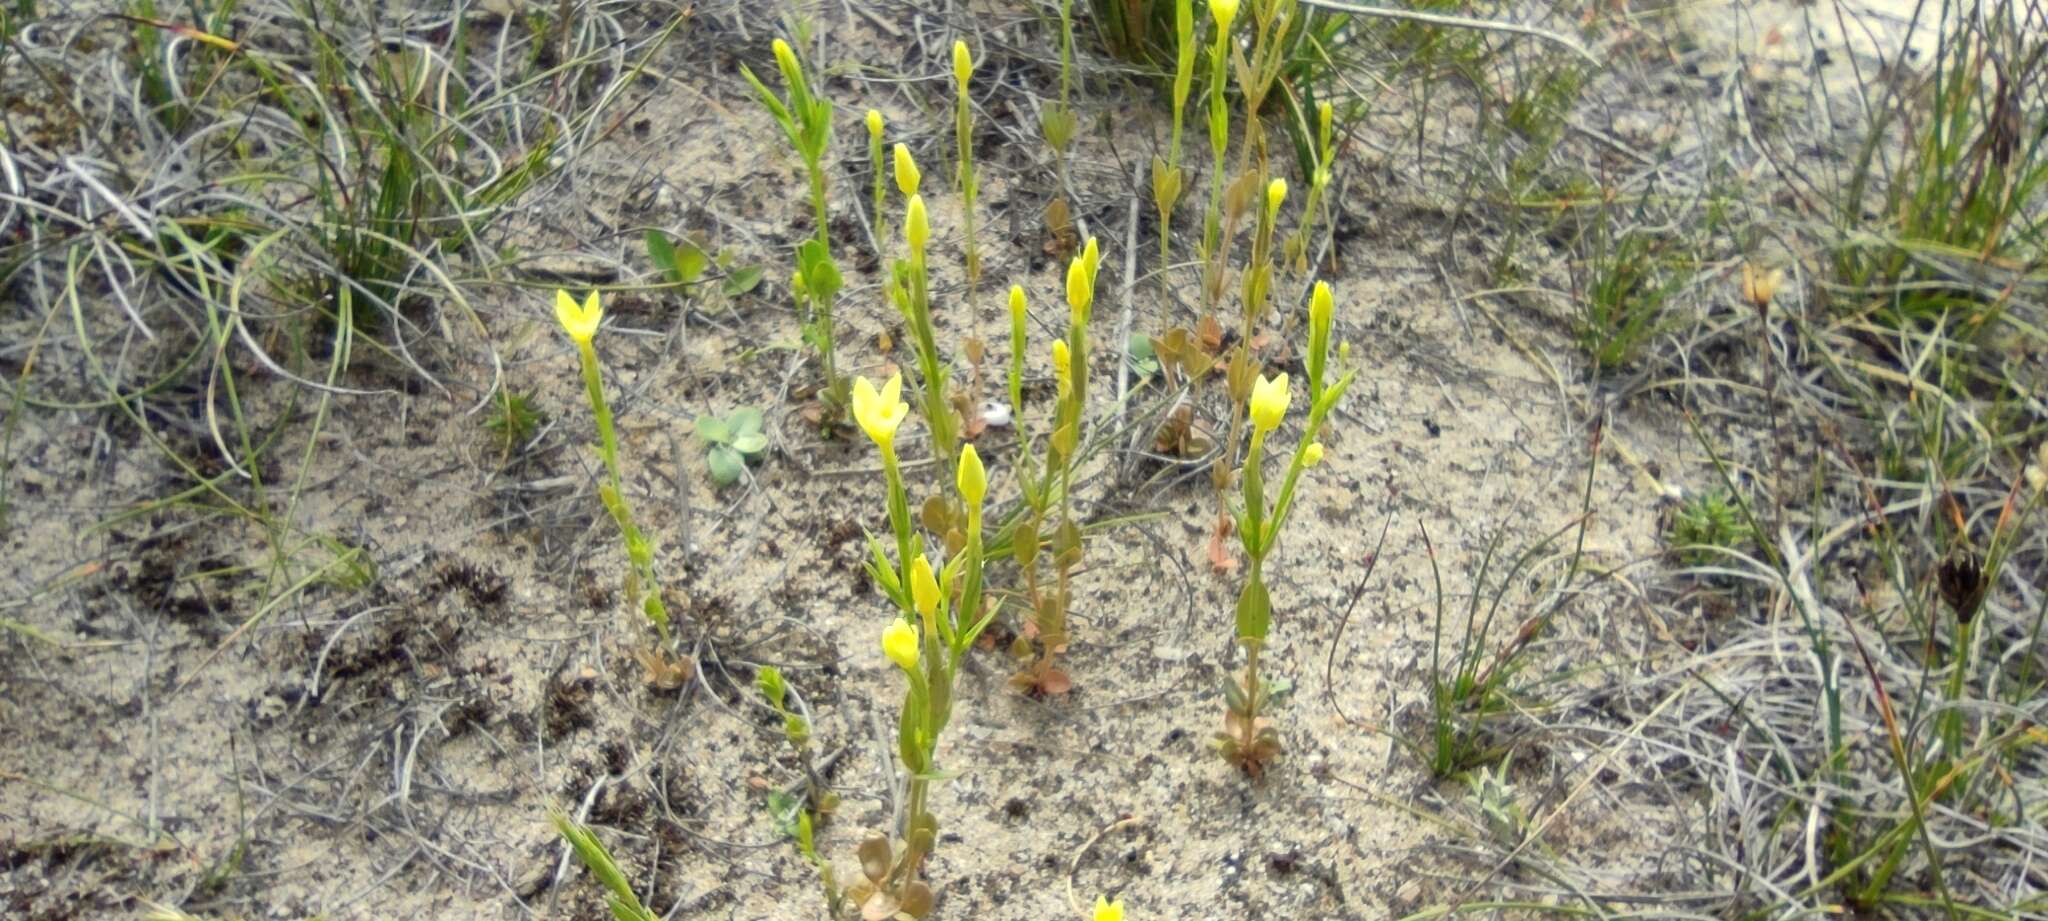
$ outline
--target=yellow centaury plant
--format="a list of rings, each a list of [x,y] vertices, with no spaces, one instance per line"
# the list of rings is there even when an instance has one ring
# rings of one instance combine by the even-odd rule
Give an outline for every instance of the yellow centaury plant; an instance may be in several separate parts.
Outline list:
[[[555,316],[578,350],[583,382],[596,422],[606,478],[599,488],[600,499],[619,527],[630,564],[627,581],[627,596],[656,627],[664,648],[669,644],[669,619],[653,564],[653,546],[634,522],[629,502],[624,494],[613,415],[604,396],[601,367],[593,342],[601,325],[603,312],[599,294],[594,290],[580,304],[565,291],[555,291]]]
[[[1067,628],[1071,575],[1079,564],[1083,553],[1081,531],[1072,514],[1071,491],[1073,470],[1080,450],[1086,403],[1089,338],[1088,331],[1100,258],[1098,243],[1092,236],[1069,266],[1065,288],[1070,309],[1067,336],[1052,343],[1051,358],[1057,384],[1057,396],[1042,468],[1036,474],[1022,466],[1017,473],[1025,506],[1009,539],[1013,556],[1025,580],[1025,592],[1032,609],[1030,627],[1035,637],[1020,635],[1011,647],[1013,657],[1027,664],[1010,680],[1013,687],[1053,695],[1071,688],[1071,679],[1056,666],[1056,658],[1070,642]],[[1016,316],[1023,309],[1020,291],[1013,298],[1013,348],[1021,349]],[[1041,545],[1050,558],[1051,584],[1042,579],[1039,569]]]
[[[1252,431],[1241,477],[1242,508],[1234,523],[1250,563],[1235,611],[1237,638],[1247,651],[1243,683],[1226,685],[1225,731],[1216,738],[1221,754],[1255,776],[1281,749],[1277,734],[1259,715],[1265,692],[1258,675],[1259,654],[1270,631],[1272,605],[1264,577],[1265,565],[1291,509],[1301,472],[1319,464],[1326,451],[1317,438],[1327,417],[1356,375],[1348,371],[1331,386],[1324,387],[1333,314],[1333,298],[1327,283],[1318,282],[1308,305],[1310,338],[1306,364],[1311,408],[1277,497],[1268,505],[1262,466],[1267,438],[1282,424],[1291,400],[1288,376],[1260,377],[1253,384],[1246,411]]]
[[[894,439],[910,408],[902,400],[900,374],[877,388],[864,377],[854,381],[851,403],[855,420],[876,444],[883,462],[887,509],[896,547],[895,560],[871,538],[868,570],[881,593],[895,604],[897,614],[879,637],[882,654],[903,674],[907,687],[899,718],[897,757],[908,778],[907,810],[900,820],[901,849],[883,835],[872,836],[860,846],[864,880],[847,891],[866,917],[922,916],[931,909],[931,890],[918,874],[937,837],[938,822],[929,810],[929,788],[937,773],[934,759],[938,741],[950,718],[955,675],[968,650],[996,613],[994,605],[983,611],[983,505],[987,491],[987,473],[973,445],[960,448],[954,484],[965,520],[964,540],[952,556],[935,566],[914,531]]]

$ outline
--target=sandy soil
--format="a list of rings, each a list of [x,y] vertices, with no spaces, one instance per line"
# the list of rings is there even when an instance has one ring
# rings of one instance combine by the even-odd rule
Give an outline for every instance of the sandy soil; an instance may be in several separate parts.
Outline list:
[[[0,536],[10,617],[51,640],[7,639],[0,669],[0,913],[22,920],[128,916],[146,900],[253,918],[600,918],[596,887],[566,859],[544,816],[551,803],[588,816],[661,911],[682,919],[817,917],[816,878],[766,818],[764,794],[798,776],[748,682],[758,664],[780,665],[812,714],[844,805],[820,843],[850,877],[854,842],[889,820],[891,782],[883,737],[900,689],[874,646],[887,611],[861,571],[861,528],[881,528],[880,481],[865,441],[823,441],[795,415],[807,379],[781,278],[788,250],[808,229],[798,166],[735,72],[741,58],[764,71],[766,32],[739,38],[716,15],[674,49],[627,127],[541,191],[516,238],[534,253],[593,251],[637,265],[638,228],[697,229],[767,270],[768,282],[735,300],[618,294],[600,341],[624,429],[629,488],[657,541],[701,675],[679,694],[649,690],[630,654],[644,629],[619,602],[623,557],[593,492],[596,462],[571,350],[551,324],[545,290],[494,286],[481,298],[508,385],[532,395],[551,421],[533,448],[508,462],[470,412],[490,374],[479,343],[454,343],[432,356],[445,390],[370,356],[354,372],[375,394],[334,399],[286,536],[188,507],[140,508],[189,482],[130,422],[100,411],[27,411],[12,442],[17,504]],[[1203,480],[1123,457],[1095,465],[1082,493],[1091,514],[1152,513],[1093,539],[1079,588],[1073,694],[1038,700],[1004,690],[1008,662],[996,651],[974,661],[940,760],[961,774],[935,795],[944,834],[931,868],[943,918],[1072,918],[1071,900],[1118,893],[1138,918],[1380,918],[1480,892],[1429,816],[1463,800],[1462,786],[1433,784],[1386,731],[1411,731],[1427,678],[1435,590],[1421,528],[1428,527],[1455,608],[1494,533],[1520,547],[1574,520],[1605,385],[1589,385],[1561,308],[1470,299],[1476,261],[1450,250],[1486,232],[1399,189],[1416,170],[1397,107],[1355,127],[1342,159],[1331,280],[1360,375],[1278,556],[1272,676],[1292,686],[1275,715],[1289,754],[1259,783],[1212,757],[1206,738],[1219,725],[1234,580],[1211,573],[1202,550],[1214,507]],[[1038,216],[1053,190],[1023,99],[1051,90],[1024,13],[990,12],[983,123],[988,279],[970,292],[958,275],[958,200],[934,195],[941,336],[1006,342],[999,295],[1012,282],[1030,291],[1036,350],[1059,319],[1060,270]],[[1679,421],[1648,400],[1608,414],[1585,539],[1589,562],[1618,577],[1571,602],[1535,659],[1540,674],[1592,657],[1620,661],[1676,642],[1630,582],[1659,552],[1665,490],[1709,483]],[[1127,238],[1131,175],[1155,144],[1147,100],[1103,84],[1086,98],[1075,168],[1080,217],[1105,247],[1095,380],[1115,380],[1121,333],[1192,323],[1192,269],[1157,284],[1149,203]],[[947,184],[946,72],[915,43],[941,35],[936,22],[896,23],[894,35],[831,8],[840,125],[834,199],[841,252],[868,254],[860,110],[876,105],[926,165],[928,189]],[[1584,785],[1619,768],[1536,755],[1512,771],[1564,846],[1611,855],[1611,873],[1653,884],[1660,838],[1682,808],[1624,783]],[[768,410],[774,445],[747,483],[714,492],[688,422],[744,404]],[[908,362],[869,257],[856,257],[842,301],[844,361],[871,377]],[[362,547],[376,572],[365,586],[322,581],[265,605],[330,557],[306,533]],[[995,428],[980,439],[1005,502],[1014,434]],[[293,386],[247,369],[260,413],[283,414]],[[298,474],[296,448],[263,473],[276,500]],[[188,456],[210,456],[201,426],[163,426]],[[204,393],[188,392],[151,410],[203,419]],[[40,312],[8,310],[0,336],[26,335]],[[300,400],[282,442],[309,431],[311,401]],[[1099,386],[1097,421],[1115,417],[1114,386]],[[924,465],[912,473],[917,497],[942,482]],[[1383,526],[1389,530],[1370,581],[1358,584]],[[1131,416],[1157,393],[1134,380]],[[1027,424],[1050,403],[1039,379]],[[1143,278],[1125,275],[1128,238]],[[274,567],[280,539],[299,562]]]

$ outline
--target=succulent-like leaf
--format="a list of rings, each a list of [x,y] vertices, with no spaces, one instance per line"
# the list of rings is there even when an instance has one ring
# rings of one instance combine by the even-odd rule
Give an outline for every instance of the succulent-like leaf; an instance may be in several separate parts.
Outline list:
[[[729,485],[739,480],[744,471],[745,463],[741,454],[728,445],[717,444],[712,446],[708,454],[709,469],[714,483],[721,487]]]

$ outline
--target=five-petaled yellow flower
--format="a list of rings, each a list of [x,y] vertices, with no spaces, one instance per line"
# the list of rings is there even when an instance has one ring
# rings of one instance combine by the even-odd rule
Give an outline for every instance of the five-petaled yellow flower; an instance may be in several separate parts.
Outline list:
[[[904,196],[912,196],[918,194],[921,177],[921,173],[907,147],[899,142],[893,147],[894,167],[894,181]]]
[[[911,194],[906,211],[905,234],[907,243],[914,252],[921,253],[925,250],[930,234],[927,212],[920,195]]]
[[[966,444],[962,450],[956,477],[956,485],[969,510],[978,510],[985,496],[987,487],[986,471],[973,444]]]
[[[851,393],[852,409],[856,422],[886,453],[893,450],[893,439],[898,428],[907,415],[909,406],[900,399],[901,387],[901,374],[891,376],[878,392],[874,385],[864,377],[856,378]]]
[[[570,337],[581,345],[589,345],[598,329],[603,316],[598,292],[593,290],[580,306],[566,291],[558,289],[555,304],[557,319]]]
[[[1122,900],[1111,901],[1099,895],[1093,910],[1092,921],[1124,921],[1124,909]]]
[[[1320,442],[1313,442],[1303,451],[1303,467],[1314,467],[1320,463],[1324,456],[1324,445]]]
[[[913,558],[910,569],[910,583],[914,608],[921,617],[930,618],[934,616],[942,596],[930,564],[926,558],[921,554]]]
[[[906,671],[913,671],[918,664],[920,640],[917,628],[901,619],[893,620],[884,630],[881,639],[881,646],[886,657],[895,664]]]
[[[1250,401],[1250,416],[1256,431],[1260,433],[1270,432],[1279,426],[1289,405],[1288,377],[1284,372],[1269,379],[1262,376],[1255,381]]]

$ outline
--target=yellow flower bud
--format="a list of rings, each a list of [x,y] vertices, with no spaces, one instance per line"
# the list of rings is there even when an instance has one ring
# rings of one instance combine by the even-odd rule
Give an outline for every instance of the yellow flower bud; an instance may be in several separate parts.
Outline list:
[[[1286,196],[1288,187],[1285,179],[1276,177],[1269,182],[1266,192],[1266,202],[1269,219],[1277,214]]]
[[[929,240],[930,232],[925,205],[919,195],[911,194],[906,211],[905,228],[905,238],[913,252],[923,253]]]
[[[884,629],[881,639],[881,645],[886,658],[906,671],[913,671],[919,662],[920,642],[917,628],[899,618],[893,621]]]
[[[879,111],[871,108],[865,113],[865,123],[872,138],[879,140],[883,134],[884,128],[883,117]]]
[[[1099,895],[1093,910],[1092,921],[1124,921],[1124,909],[1122,900],[1110,901]]]
[[[1351,354],[1351,344],[1347,339],[1339,343],[1338,354],[1340,361],[1348,361]]]
[[[920,555],[912,560],[910,575],[910,582],[914,607],[920,616],[928,618],[935,616],[940,599],[940,591],[930,564],[924,556]]]
[[[1249,408],[1250,416],[1256,431],[1262,433],[1270,432],[1278,427],[1285,414],[1289,404],[1288,377],[1284,372],[1269,379],[1261,375],[1255,382]]]
[[[1093,298],[1093,283],[1084,254],[1073,259],[1068,270],[1066,281],[1066,291],[1071,310],[1073,322],[1078,325],[1087,323]]]
[[[864,377],[856,378],[851,393],[852,411],[858,425],[886,452],[893,449],[893,439],[897,429],[908,413],[908,405],[900,400],[901,374],[896,374],[891,377],[878,392],[874,385]]]
[[[798,71],[799,64],[792,49],[787,42],[780,38],[775,38],[772,44],[773,53],[780,67],[787,73],[794,73]]]
[[[1309,322],[1311,331],[1321,330],[1326,333],[1332,322],[1334,305],[1331,290],[1327,282],[1318,281],[1313,290],[1309,311]]]
[[[1315,467],[1322,461],[1325,451],[1323,444],[1319,442],[1313,442],[1303,451],[1303,466],[1310,468]]]
[[[602,311],[598,292],[594,290],[590,293],[584,303],[580,305],[565,291],[557,289],[555,306],[558,321],[572,339],[583,346],[591,342],[601,323]]]
[[[1069,389],[1071,385],[1071,359],[1069,347],[1063,338],[1052,342],[1052,357],[1058,388],[1063,391]]]
[[[1013,324],[1021,325],[1025,318],[1027,306],[1025,293],[1021,286],[1013,285],[1009,293],[1009,311]]]
[[[1219,36],[1228,32],[1239,7],[1239,0],[1209,0],[1209,10],[1214,20],[1217,24]]]
[[[916,195],[919,190],[921,174],[905,144],[897,143],[894,147],[894,177],[899,190],[906,196]]]
[[[978,510],[985,496],[987,487],[986,472],[976,450],[972,444],[967,444],[962,449],[956,477],[956,485],[961,496],[970,510]]]
[[[957,39],[952,48],[952,58],[954,73],[958,87],[964,93],[971,77],[973,70],[973,63],[969,50],[964,42]]]

